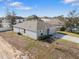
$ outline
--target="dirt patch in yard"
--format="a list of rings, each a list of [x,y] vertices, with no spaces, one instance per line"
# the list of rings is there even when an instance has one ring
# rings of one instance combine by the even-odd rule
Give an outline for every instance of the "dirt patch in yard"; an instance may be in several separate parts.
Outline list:
[[[38,41],[39,40],[36,41],[31,39],[24,36],[17,35],[16,33],[12,32],[2,32],[1,34],[0,32],[0,36],[2,36],[5,40],[11,44],[19,50],[24,51],[29,51],[31,59],[79,59],[79,45],[71,42],[67,41],[61,39],[53,42],[50,44],[46,42]]]
[[[26,39],[22,37],[17,35],[18,34],[16,34],[12,32],[1,32],[0,35],[1,36],[7,41],[18,49],[20,50],[25,49],[25,48],[28,43],[28,41],[26,44],[26,40],[23,39]]]

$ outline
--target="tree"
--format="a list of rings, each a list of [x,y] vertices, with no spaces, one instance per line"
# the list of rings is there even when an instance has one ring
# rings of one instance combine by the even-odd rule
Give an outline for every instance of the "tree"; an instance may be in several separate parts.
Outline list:
[[[9,22],[12,24],[10,25],[14,25],[16,20],[16,15],[14,11],[11,12],[13,13],[10,12],[7,14],[6,19],[10,21]]]
[[[63,26],[67,29],[69,29],[69,31],[73,30],[71,29],[79,25],[79,16],[78,18],[79,14],[78,12],[75,11],[77,10],[73,10],[69,12],[68,17],[64,17],[63,15],[59,16],[58,15],[58,19],[64,22],[65,26]]]
[[[65,22],[66,21],[64,15],[61,15],[57,17],[59,20]]]
[[[67,23],[68,27],[74,27],[78,25],[79,24],[79,20],[78,16],[79,14],[75,11],[77,10],[74,10],[70,11],[67,19],[68,19]]]
[[[16,21],[16,13],[13,11],[12,10],[11,21],[12,25],[14,25]]]

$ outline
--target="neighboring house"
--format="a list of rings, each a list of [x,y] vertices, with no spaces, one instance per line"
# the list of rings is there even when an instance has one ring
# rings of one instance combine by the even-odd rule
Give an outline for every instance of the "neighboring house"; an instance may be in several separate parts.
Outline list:
[[[18,16],[7,16],[9,17],[4,17],[0,18],[0,32],[3,31],[12,30],[12,26],[15,24],[21,23],[25,21],[26,21],[26,19],[22,17]],[[12,24],[12,22],[13,22],[13,23]]]
[[[5,28],[11,28],[11,22],[9,20],[5,19],[3,20],[2,21],[2,27]]]
[[[2,26],[2,22],[5,18],[4,17],[0,17],[0,28],[4,27]]]
[[[4,18],[1,23],[2,25],[2,27],[8,27],[8,28],[12,26],[10,25],[16,24],[21,23],[25,21],[26,21],[26,19],[22,17],[18,16],[14,16],[14,23],[12,24],[13,20],[13,18],[12,20],[13,16],[10,16],[10,19],[8,19]]]
[[[47,23],[51,25],[53,27],[55,28],[53,29],[60,30],[60,28],[64,26],[64,22],[59,20],[58,18],[52,18],[51,20],[46,22]]]
[[[41,21],[42,20],[46,22],[51,20],[51,18],[49,17],[41,17]]]
[[[38,39],[40,36],[49,35],[55,33],[56,31],[54,28],[54,26],[50,26],[50,25],[41,20],[29,20],[31,21],[26,21],[22,23],[17,24],[13,26],[13,31],[17,33],[19,33],[26,36],[30,37],[34,39]]]
[[[8,20],[4,18],[1,22],[0,25],[0,32],[7,31],[13,30],[12,29],[11,22]]]
[[[24,22],[25,20],[26,22],[26,19],[22,17],[17,16],[16,15],[15,24]]]

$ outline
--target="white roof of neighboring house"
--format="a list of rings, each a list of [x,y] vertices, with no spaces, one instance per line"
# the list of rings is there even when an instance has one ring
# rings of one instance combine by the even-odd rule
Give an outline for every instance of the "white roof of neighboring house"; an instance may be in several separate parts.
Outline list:
[[[39,30],[43,30],[47,29],[47,26],[45,22],[41,20],[31,20],[29,21],[25,21],[25,22],[14,25],[12,26],[25,29],[33,31],[35,31],[35,32]]]
[[[56,18],[55,20],[54,18],[49,21],[47,21],[47,23],[54,26],[57,25],[57,26],[62,25],[60,26],[64,25],[64,22],[59,20],[59,19]]]
[[[49,21],[52,19],[48,19],[42,18],[41,20],[46,21],[44,22]]]

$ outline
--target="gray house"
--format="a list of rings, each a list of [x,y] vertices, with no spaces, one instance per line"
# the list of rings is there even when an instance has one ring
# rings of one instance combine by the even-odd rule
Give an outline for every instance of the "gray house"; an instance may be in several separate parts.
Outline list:
[[[60,28],[61,28],[66,24],[62,21],[61,21],[57,18],[52,18],[52,19],[46,22],[47,23],[51,25],[53,28],[54,26],[56,30],[60,30]]]
[[[53,27],[41,20],[29,20],[31,21],[26,21],[22,23],[17,24],[13,26],[13,31],[17,33],[19,33],[26,36],[30,37],[34,39],[38,39],[41,35],[42,36],[55,33],[57,31],[54,29],[54,25]]]

